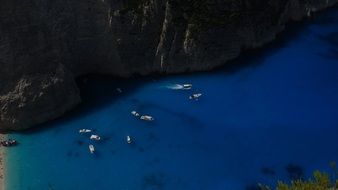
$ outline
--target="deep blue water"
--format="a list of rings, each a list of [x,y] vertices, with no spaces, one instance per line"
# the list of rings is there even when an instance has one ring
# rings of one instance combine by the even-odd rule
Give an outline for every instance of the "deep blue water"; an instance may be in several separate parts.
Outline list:
[[[329,162],[338,160],[338,9],[333,9],[319,15],[313,20],[289,27],[280,40],[257,52],[244,54],[241,58],[233,62],[235,66],[218,69],[217,71],[152,79],[148,78],[125,81],[113,79],[93,77],[82,85],[85,102],[81,107],[61,119],[47,124],[43,128],[21,134],[9,135],[20,141],[20,146],[8,150],[7,164],[8,174],[7,190],[46,189],[67,190],[69,189],[132,190],[254,190],[257,183],[272,184],[279,179],[288,180],[291,174],[287,170],[287,166],[293,165],[293,173],[303,174],[307,178],[314,169],[329,170]],[[104,139],[99,143],[94,143],[97,150],[95,156],[88,152],[89,136],[77,134],[80,128],[94,128]],[[153,115],[156,120],[151,123],[143,122],[135,118],[129,113],[133,110]],[[193,91],[172,90],[167,87],[174,83],[193,83]],[[198,101],[192,101],[187,98],[193,92],[201,92],[205,95]],[[132,145],[126,143],[126,135],[130,135],[136,143]],[[124,93],[115,92],[117,87],[121,87]]]

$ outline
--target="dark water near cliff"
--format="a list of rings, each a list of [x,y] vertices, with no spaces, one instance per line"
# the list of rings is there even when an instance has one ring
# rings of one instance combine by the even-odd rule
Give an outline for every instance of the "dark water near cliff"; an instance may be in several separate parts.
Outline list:
[[[255,186],[258,182],[270,184],[280,179],[286,180],[295,175],[309,176],[314,169],[328,170],[330,161],[338,161],[338,10],[336,9],[320,15],[315,19],[287,32],[284,36],[289,36],[253,56],[248,54],[236,62],[241,62],[244,66],[207,73],[169,77],[156,80],[148,79],[134,81],[90,80],[83,86],[87,103],[65,119],[50,123],[48,128],[27,133],[10,135],[20,141],[20,146],[8,150],[8,190],[62,189],[141,190],[226,190],[256,190]],[[89,141],[87,136],[78,134],[80,128],[92,128],[103,137],[102,141],[94,144],[97,150],[96,155],[91,155],[88,150]],[[141,122],[130,115],[131,110],[152,114],[156,120],[151,123]],[[168,89],[172,84],[190,82],[194,85],[193,91],[181,91]],[[188,96],[193,92],[201,92],[205,95],[198,101],[189,101]],[[135,140],[135,144],[128,145],[125,139],[128,134]],[[122,87],[123,93],[116,93],[116,87]]]

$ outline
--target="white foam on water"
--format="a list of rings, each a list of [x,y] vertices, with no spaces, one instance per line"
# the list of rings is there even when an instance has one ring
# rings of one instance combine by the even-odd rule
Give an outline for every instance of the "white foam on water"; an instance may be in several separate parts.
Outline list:
[[[180,90],[184,89],[183,85],[177,84],[169,84],[171,85],[167,85],[166,88],[174,90]]]

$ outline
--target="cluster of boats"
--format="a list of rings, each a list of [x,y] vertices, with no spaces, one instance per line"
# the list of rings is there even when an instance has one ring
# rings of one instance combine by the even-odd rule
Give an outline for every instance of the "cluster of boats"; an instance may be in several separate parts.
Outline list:
[[[96,134],[91,134],[90,138],[89,136],[90,140],[100,141],[101,139],[102,138],[98,135]],[[90,129],[80,129],[79,132],[81,134],[90,133],[93,131]],[[94,145],[90,144],[89,147],[88,145],[90,153],[94,154],[95,150],[95,149]]]
[[[131,114],[137,118],[144,121],[154,121],[154,117],[150,115],[142,115],[138,112],[134,110],[130,112],[132,113]],[[191,90],[192,88],[192,84],[176,84],[174,89],[183,90]],[[189,96],[189,99],[194,100],[199,100],[199,99],[202,95],[202,93],[194,93]],[[89,138],[90,140],[99,141],[101,140],[101,137],[99,135],[95,134],[91,134]],[[94,154],[95,152],[95,148],[93,144],[89,144],[88,148],[89,148],[90,153]],[[79,133],[92,133],[92,130],[90,129],[81,129],[80,128]],[[133,142],[130,136],[129,135],[125,137],[128,144],[132,144]],[[122,93],[122,91],[120,88],[116,88],[117,92]]]
[[[8,147],[15,146],[19,143],[17,141],[13,139],[8,139],[10,140],[1,141],[0,144],[5,147]]]
[[[182,90],[191,90],[193,86],[192,84],[176,84],[175,87],[175,89]],[[189,99],[194,100],[199,100],[199,99],[202,95],[202,93],[193,93],[195,94],[191,94],[189,97]]]
[[[154,117],[149,115],[142,115],[136,111],[134,110],[130,112],[132,113],[131,114],[136,117],[140,119],[140,120],[149,121],[154,121]],[[188,83],[186,84],[175,84],[173,88],[173,89],[178,90],[191,90],[193,85]],[[189,99],[194,100],[199,100],[199,99],[202,95],[202,93],[194,93],[189,96]]]
[[[130,113],[141,120],[148,121],[153,121],[154,119],[152,116],[148,115],[140,115],[137,111],[133,111]]]
[[[101,137],[99,135],[95,134],[91,134],[89,138],[90,140],[99,141],[101,140]],[[81,134],[91,133],[93,131],[90,129],[80,129],[79,132]],[[95,153],[95,148],[93,144],[89,144],[88,148],[89,148],[90,153],[93,154]],[[127,139],[127,143],[130,144],[132,143],[131,137],[128,134]]]
[[[142,115],[136,111],[132,111],[131,114],[141,120],[148,121],[154,121],[154,117],[149,115]],[[5,147],[9,147],[17,145],[18,143],[17,141],[13,139],[8,139],[10,140],[1,141],[0,144]],[[192,84],[176,84],[177,88],[176,89],[188,90],[192,89]],[[189,99],[194,100],[198,100],[202,95],[202,93],[194,93],[189,96]],[[99,141],[101,140],[101,137],[99,135],[95,134],[91,134],[89,138],[90,140]],[[80,128],[79,133],[84,134],[88,133],[92,133],[92,130],[90,129],[81,129]],[[95,148],[93,144],[90,144],[88,147],[91,154],[94,154],[95,152]],[[133,142],[130,136],[128,134],[126,137],[126,140],[128,144],[132,144]],[[119,88],[117,88],[118,93],[122,93],[122,90]]]
[[[90,137],[91,140],[97,140],[97,141],[101,139],[102,138],[98,135],[94,134],[93,133]],[[89,129],[81,129],[80,128],[79,133],[90,133],[93,131]]]

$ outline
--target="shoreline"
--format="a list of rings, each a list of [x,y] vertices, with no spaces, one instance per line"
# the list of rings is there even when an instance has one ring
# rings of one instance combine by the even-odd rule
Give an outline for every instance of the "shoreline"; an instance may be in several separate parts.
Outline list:
[[[4,184],[5,176],[4,178],[5,171],[4,173],[5,169],[5,157],[4,159],[5,153],[5,149],[1,148],[0,151],[0,190],[4,190],[5,188],[5,182]],[[0,140],[3,141],[6,136],[4,134],[0,134]]]

